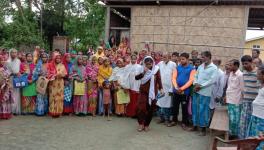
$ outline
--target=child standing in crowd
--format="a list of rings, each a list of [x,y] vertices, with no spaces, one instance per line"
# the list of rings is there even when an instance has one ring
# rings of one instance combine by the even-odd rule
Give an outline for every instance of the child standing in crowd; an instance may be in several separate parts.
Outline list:
[[[179,107],[181,103],[182,113],[182,127],[185,131],[186,130],[188,125],[189,125],[188,108],[189,98],[191,90],[190,88],[194,80],[194,76],[196,72],[192,65],[189,64],[189,54],[185,53],[182,53],[180,56],[180,63],[177,68],[174,69],[172,78],[172,82],[174,87],[173,106],[173,112],[174,110],[173,117],[173,122],[168,126],[175,126],[178,121]]]
[[[22,103],[22,114],[32,114],[35,112],[36,100],[36,94],[37,96],[36,89],[36,84],[34,80],[33,79],[33,70],[35,69],[35,65],[33,62],[33,55],[30,53],[28,53],[27,52],[26,57],[27,62],[22,64],[21,63],[20,69],[20,73],[23,75],[27,75],[28,79],[28,86],[24,87],[22,90],[21,105]]]
[[[161,78],[162,85],[164,92],[164,96],[159,99],[158,98],[157,105],[160,109],[159,108],[160,121],[159,119],[158,123],[164,123],[165,121],[165,125],[168,126],[170,122],[171,111],[172,101],[171,103],[172,97],[172,89],[173,89],[171,80],[172,78],[173,70],[176,69],[176,65],[174,62],[170,61],[170,54],[168,53],[163,55],[163,61],[159,62],[157,66],[159,67]]]
[[[91,63],[89,63],[86,67],[86,72],[88,80],[88,97],[89,101],[88,108],[88,112],[92,113],[93,117],[97,116],[96,115],[97,97],[98,99],[97,93],[98,95],[98,84],[97,80],[98,72],[97,58],[93,56],[92,59]]]
[[[252,112],[252,103],[253,101],[256,97],[258,95],[259,85],[257,81],[257,70],[253,65],[252,61],[253,61],[251,56],[247,55],[246,55],[241,58],[241,61],[244,69],[243,73],[244,83],[243,97],[241,105],[241,109],[240,122],[239,138],[242,139],[246,138],[247,130],[249,125],[250,119]]]
[[[87,114],[88,102],[87,98],[86,75],[85,67],[83,65],[83,61],[82,56],[77,56],[77,59],[75,64],[73,68],[73,72],[74,78],[73,76],[74,82],[74,90],[79,89],[82,91],[84,91],[85,92],[79,95],[74,95],[73,102],[74,110],[75,114],[80,116],[85,115]],[[77,86],[76,82],[81,84],[78,84],[79,87],[75,87]],[[81,85],[85,84],[84,85],[84,86]],[[85,89],[82,89],[83,88]]]
[[[51,63],[48,66],[48,79],[50,80],[48,90],[49,88],[49,115],[53,117],[58,117],[62,115],[63,111],[64,90],[64,79],[63,79],[67,74],[66,68],[65,67],[61,62],[61,56],[59,53],[55,52],[53,55]]]
[[[0,119],[10,119],[12,116],[12,104],[14,100],[12,95],[12,91],[10,82],[9,77],[10,79],[10,74],[11,74],[8,69],[5,65],[5,60],[4,56],[0,54],[0,98],[1,96],[0,103]]]
[[[226,92],[226,102],[228,107],[229,123],[229,132],[231,137],[233,138],[237,138],[239,130],[240,109],[240,107],[239,105],[242,98],[242,94],[244,86],[243,79],[243,74],[239,69],[239,67],[240,65],[239,60],[235,60],[230,61],[230,68],[231,72],[229,76],[227,89]]]
[[[65,53],[62,61],[67,72],[67,74],[64,78],[64,104],[63,113],[67,115],[70,114],[72,114],[74,112],[73,109],[73,102],[72,98],[73,88],[73,83],[72,79],[73,69],[73,65],[71,61],[71,57],[70,53]]]
[[[48,113],[48,97],[47,90],[44,94],[38,93],[37,96],[36,103],[36,107],[35,111],[36,115],[41,116],[42,116]],[[46,53],[42,53],[40,57],[41,57],[41,60],[38,60],[41,65],[40,76],[44,77],[45,79],[47,76],[47,71],[48,59],[48,55]]]
[[[103,60],[103,64],[99,66],[97,81],[98,80],[99,91],[99,95],[98,112],[99,114],[103,114],[104,109],[103,106],[103,90],[102,86],[104,81],[109,79],[112,74],[112,67],[110,65],[110,60],[108,58],[104,58]],[[99,58],[99,65],[100,63],[100,56]]]
[[[132,55],[131,58],[131,63],[126,67],[130,69],[129,74],[130,92],[130,101],[128,105],[127,106],[126,111],[126,115],[129,117],[136,117],[136,108],[139,94],[140,80],[135,80],[135,76],[139,74],[141,70],[141,65],[137,64],[137,57],[136,55]]]
[[[149,126],[152,119],[153,111],[155,110],[156,100],[156,96],[158,92],[159,89],[161,94],[165,93],[163,91],[160,74],[159,67],[155,65],[155,62],[153,58],[149,56],[148,56],[144,58],[143,62],[142,73],[141,73],[135,77],[137,81],[138,80],[141,80],[140,91],[140,95],[139,93],[137,112],[138,122],[139,124],[138,131],[141,132],[144,130],[149,132]]]
[[[110,107],[111,101],[111,90],[110,92],[111,85],[109,81],[107,80],[103,82],[103,103],[104,107],[103,116],[104,118],[106,113],[107,113],[107,120],[110,121],[110,115],[111,111],[110,113],[111,105]]]
[[[264,65],[262,65],[258,68],[257,75],[258,80],[260,83],[260,89],[259,89],[257,97],[255,99],[252,104],[252,114],[247,134],[247,137],[252,137],[257,136],[261,133],[264,133]],[[258,147],[256,150],[263,150],[264,146],[264,142],[262,142]]]
[[[206,51],[202,53],[202,56],[203,64],[199,66],[194,80],[194,91],[192,105],[192,111],[193,127],[194,125],[193,131],[197,130],[197,126],[201,128],[200,134],[198,135],[202,136],[206,136],[206,129],[209,125],[210,115],[210,110],[209,106],[212,92],[212,87],[215,77],[217,73],[217,68],[211,61],[211,56],[212,58],[211,52],[207,51]]]

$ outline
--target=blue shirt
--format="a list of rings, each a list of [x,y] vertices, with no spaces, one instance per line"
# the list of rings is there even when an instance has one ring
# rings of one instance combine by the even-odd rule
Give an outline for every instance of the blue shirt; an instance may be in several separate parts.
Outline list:
[[[177,68],[177,83],[179,87],[182,87],[183,86],[189,81],[191,72],[195,69],[192,65],[189,64],[189,65],[185,67],[186,66],[179,65]],[[185,96],[186,95],[190,95],[190,87],[186,89],[184,91]],[[176,92],[175,90],[174,92]]]
[[[201,87],[200,91],[196,92],[201,95],[211,97],[212,93],[212,88],[214,81],[214,80],[216,76],[218,71],[217,66],[212,63],[205,67],[205,66],[204,62],[203,64],[199,66],[197,72],[195,76],[194,83],[195,84],[199,84]]]

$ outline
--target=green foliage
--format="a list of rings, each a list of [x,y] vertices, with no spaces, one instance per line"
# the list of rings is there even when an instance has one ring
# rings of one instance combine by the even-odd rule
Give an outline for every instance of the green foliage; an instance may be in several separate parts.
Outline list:
[[[104,29],[105,21],[105,9],[98,5],[96,0],[88,0],[84,2],[84,10],[85,10],[87,14],[83,17],[70,16],[66,19],[64,28],[66,32],[66,34],[70,36],[71,39],[73,39],[72,46],[73,48],[78,49],[84,50],[88,46],[95,46],[99,44],[99,39],[102,37]]]
[[[46,48],[51,49],[52,42],[53,36],[60,35],[65,36],[63,35],[69,36],[72,41],[71,43],[73,47],[80,50],[84,50],[88,46],[94,46],[98,45],[99,39],[103,36],[105,16],[105,9],[97,4],[98,0],[44,0],[42,12],[42,25],[43,33],[41,36],[41,14],[40,12],[41,8],[41,4],[36,4],[38,5],[37,10],[33,12],[29,4],[20,6],[15,1],[1,0],[0,3],[0,47],[4,47],[9,48],[13,47],[18,48],[25,46],[30,47],[34,47],[35,45],[39,45]],[[12,22],[7,24],[4,20],[6,15],[12,16]],[[11,6],[15,4],[18,9],[13,9],[15,8]]]

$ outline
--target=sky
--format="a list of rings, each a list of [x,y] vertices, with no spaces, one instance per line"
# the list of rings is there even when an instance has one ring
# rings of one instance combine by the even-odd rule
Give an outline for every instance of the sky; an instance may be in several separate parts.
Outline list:
[[[246,35],[246,40],[261,36],[264,36],[264,31],[262,30],[247,30]]]

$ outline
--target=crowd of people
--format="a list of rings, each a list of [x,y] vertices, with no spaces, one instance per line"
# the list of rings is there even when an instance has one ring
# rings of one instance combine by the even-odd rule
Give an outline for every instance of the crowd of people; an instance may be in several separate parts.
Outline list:
[[[231,138],[243,139],[248,137],[255,136],[264,131],[264,67],[259,56],[260,52],[256,49],[252,51],[252,56],[246,55],[239,60],[234,59],[227,62],[221,70],[221,59],[213,59],[210,51],[199,52],[195,50],[190,54],[177,52],[169,53],[156,52],[143,49],[139,52],[131,51],[125,39],[117,48],[98,47],[95,52],[89,51],[88,56],[74,50],[64,54],[57,49],[48,55],[44,50],[37,47],[33,53],[25,53],[11,48],[9,52],[1,51],[0,58],[0,119],[9,119],[14,115],[25,115],[34,114],[38,116],[50,115],[55,118],[64,115],[92,116],[103,115],[110,121],[113,114],[122,117],[128,117],[137,118],[139,126],[138,131],[148,131],[154,112],[158,115],[159,119],[157,123],[171,127],[179,124],[185,131],[199,131],[199,136],[205,136],[213,115],[214,109],[219,106],[228,106],[229,127]],[[16,83],[25,77],[24,86]],[[177,119],[182,116],[181,122]],[[181,106],[181,116],[179,111]]]

